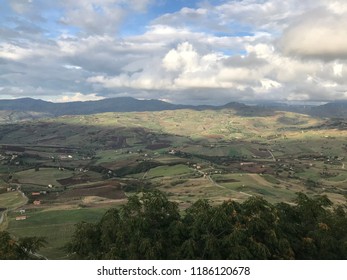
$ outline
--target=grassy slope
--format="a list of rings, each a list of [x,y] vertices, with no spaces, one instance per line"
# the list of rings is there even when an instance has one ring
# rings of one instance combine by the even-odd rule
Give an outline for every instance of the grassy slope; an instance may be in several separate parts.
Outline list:
[[[0,208],[12,208],[14,209],[19,207],[23,205],[27,202],[27,199],[19,192],[15,191],[13,192],[9,192],[1,194],[0,195]]]
[[[192,171],[187,166],[182,164],[177,164],[179,165],[169,166],[161,166],[154,168],[153,168],[147,173],[146,178],[166,177],[177,176],[186,174],[190,174]]]
[[[97,222],[106,210],[102,208],[94,208],[92,209],[83,209],[48,211],[37,211],[31,210],[26,213],[28,217],[27,220],[21,221],[15,221],[15,213],[9,216],[9,231],[18,237],[31,236],[41,236],[45,237],[48,243],[46,247],[41,250],[40,253],[50,259],[58,259],[65,258],[66,254],[62,248],[68,241],[72,235],[75,227],[75,224],[82,221],[91,222]]]
[[[59,169],[55,168],[40,168],[38,172],[33,169],[25,170],[26,171],[17,172],[14,178],[18,180],[19,182],[29,184],[34,184],[47,186],[48,184],[59,185],[60,185],[57,181],[57,180],[71,177],[73,174],[73,172],[68,170],[60,171]]]

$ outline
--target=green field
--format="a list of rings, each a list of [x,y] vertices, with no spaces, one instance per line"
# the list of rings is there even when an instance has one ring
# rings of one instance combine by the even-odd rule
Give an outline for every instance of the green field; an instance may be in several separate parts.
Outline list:
[[[188,166],[181,164],[177,164],[179,165],[169,166],[161,166],[154,168],[150,169],[146,175],[146,178],[152,179],[158,177],[168,177],[184,175],[188,175],[192,173],[191,169],[187,167]]]
[[[96,209],[79,209],[69,210],[39,211],[32,210],[26,211],[27,219],[22,221],[16,221],[15,219],[16,213],[12,213],[9,217],[9,226],[7,230],[16,236],[20,237],[29,236],[40,236],[45,237],[48,243],[39,253],[48,258],[49,259],[63,259],[67,257],[63,249],[63,247],[69,240],[74,230],[75,224],[82,221],[91,222],[97,222],[107,209],[99,208]]]
[[[23,183],[30,184],[42,185],[46,186],[50,184],[60,186],[59,182],[57,182],[57,180],[71,177],[73,174],[73,172],[69,170],[65,170],[61,171],[57,168],[41,168],[37,171],[34,170],[36,169],[31,169],[19,172],[16,173],[14,179],[17,179],[20,183],[25,184]]]
[[[0,194],[0,208],[5,208],[14,209],[26,204],[27,200],[20,192],[16,191],[12,191],[6,193]]]

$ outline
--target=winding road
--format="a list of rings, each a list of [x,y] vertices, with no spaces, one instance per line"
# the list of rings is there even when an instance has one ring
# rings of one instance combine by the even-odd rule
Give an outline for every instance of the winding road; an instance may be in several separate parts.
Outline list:
[[[2,213],[1,211],[0,221],[0,225],[1,225],[4,219],[5,211],[3,211]]]
[[[24,199],[25,197],[25,203],[24,201],[21,205],[17,205],[14,207],[8,208],[4,211],[2,213],[0,219],[0,227],[4,221],[8,211],[14,211],[18,209],[27,204],[28,200],[28,199],[25,195],[24,193],[19,190],[16,191],[21,194],[23,197]],[[17,189],[19,185],[17,183]]]
[[[267,151],[268,151],[273,159],[273,161],[277,162],[276,161],[276,158],[275,157],[271,151],[271,150],[268,149]]]

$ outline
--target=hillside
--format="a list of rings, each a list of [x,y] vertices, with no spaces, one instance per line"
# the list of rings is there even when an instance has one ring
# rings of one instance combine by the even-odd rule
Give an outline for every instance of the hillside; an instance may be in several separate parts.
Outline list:
[[[313,116],[331,118],[347,118],[347,101],[335,101],[337,102],[333,102],[318,106],[310,108],[310,109],[309,113]]]
[[[0,110],[5,110],[13,112],[36,112],[48,114],[52,116],[73,115],[85,115],[109,112],[137,112],[156,111],[190,109],[201,111],[202,110],[218,110],[227,108],[234,109],[241,114],[248,115],[254,114],[259,115],[269,114],[271,112],[271,108],[252,106],[248,106],[244,104],[236,102],[230,102],[224,105],[219,106],[203,105],[187,105],[173,104],[158,100],[140,100],[129,97],[120,97],[116,98],[111,98],[95,101],[76,102],[56,103],[29,98],[16,99],[12,100],[0,100]]]
[[[139,111],[152,111],[172,109],[176,109],[180,107],[158,100],[138,100],[133,98],[122,97],[118,98],[113,98],[96,101],[77,102],[55,103],[30,98],[26,98],[10,100],[0,100],[0,110],[24,111],[45,112],[56,116],[63,115],[68,115],[89,114],[107,112],[116,112]]]
[[[206,110],[212,110],[231,109],[235,110],[238,115],[243,116],[266,116],[273,115],[275,111],[282,111],[293,112],[310,115],[315,117],[334,118],[347,118],[347,102],[340,101],[317,106],[309,105],[289,105],[284,103],[272,102],[256,102],[250,106],[239,102],[230,102],[220,106],[204,105],[191,105],[173,104],[158,100],[140,100],[129,97],[119,97],[117,98],[111,98],[95,101],[57,103],[29,98],[25,98],[10,100],[0,100],[0,120],[5,119],[9,121],[12,119],[17,120],[25,119],[25,117],[13,112],[20,112],[27,115],[27,119],[34,119],[40,116],[84,115],[111,112],[135,112],[158,111],[171,110],[190,109],[199,111]],[[11,117],[6,117],[6,112],[13,115]]]
[[[173,104],[158,100],[140,100],[129,97],[120,97],[116,98],[109,98],[97,101],[55,103],[29,98],[25,98],[10,100],[0,100],[0,123],[22,120],[28,120],[43,117],[70,115],[85,115],[110,112],[135,112],[158,111],[171,110],[190,109],[199,111],[206,110],[210,110],[233,109],[239,116],[268,116],[273,115],[275,111],[281,111],[292,112],[310,115],[314,117],[333,118],[347,118],[347,102],[333,102],[317,106],[291,105],[275,102],[256,102],[252,106],[237,102],[230,102],[220,106],[204,105],[191,105]]]
[[[42,112],[22,111],[14,111],[4,110],[0,110],[0,124],[5,123],[11,123],[23,121],[28,121],[47,117],[51,117],[52,115],[48,113]]]
[[[76,223],[83,221],[94,223],[110,208],[123,206],[130,195],[142,190],[160,190],[183,211],[200,199],[207,199],[211,205],[216,206],[227,200],[243,202],[252,197],[261,197],[271,203],[283,202],[291,204],[299,191],[310,197],[325,195],[337,206],[345,203],[347,175],[346,121],[338,120],[328,120],[297,113],[281,111],[256,111],[253,106],[232,103],[222,109],[211,109],[199,110],[187,109],[144,112],[113,112],[85,115],[65,116],[0,125],[0,208],[7,208],[1,226],[16,237],[33,236],[45,236],[50,245],[40,250],[40,254],[55,259],[66,258],[66,253],[60,249],[72,236]],[[16,220],[20,209],[26,210],[26,220]]]

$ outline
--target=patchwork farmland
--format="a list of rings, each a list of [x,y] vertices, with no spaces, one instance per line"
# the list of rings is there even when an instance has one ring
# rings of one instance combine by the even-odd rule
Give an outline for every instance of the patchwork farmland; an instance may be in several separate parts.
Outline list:
[[[5,229],[17,236],[45,236],[49,244],[39,253],[50,259],[60,259],[69,258],[62,246],[71,238],[75,223],[83,221],[92,222],[98,220],[108,208],[124,205],[129,195],[149,189],[158,189],[166,193],[171,200],[177,202],[182,210],[199,199],[206,199],[216,205],[226,200],[243,201],[252,196],[261,196],[272,203],[283,202],[291,203],[297,192],[302,192],[310,196],[318,194],[326,195],[336,204],[345,203],[347,174],[347,148],[346,144],[347,130],[341,128],[338,123],[331,124],[329,120],[310,117],[296,113],[278,111],[264,116],[242,116],[230,109],[197,111],[185,110],[132,113],[109,113],[81,116],[67,116],[4,125],[0,125],[0,199],[1,229]],[[22,221],[15,217],[24,216]]]

